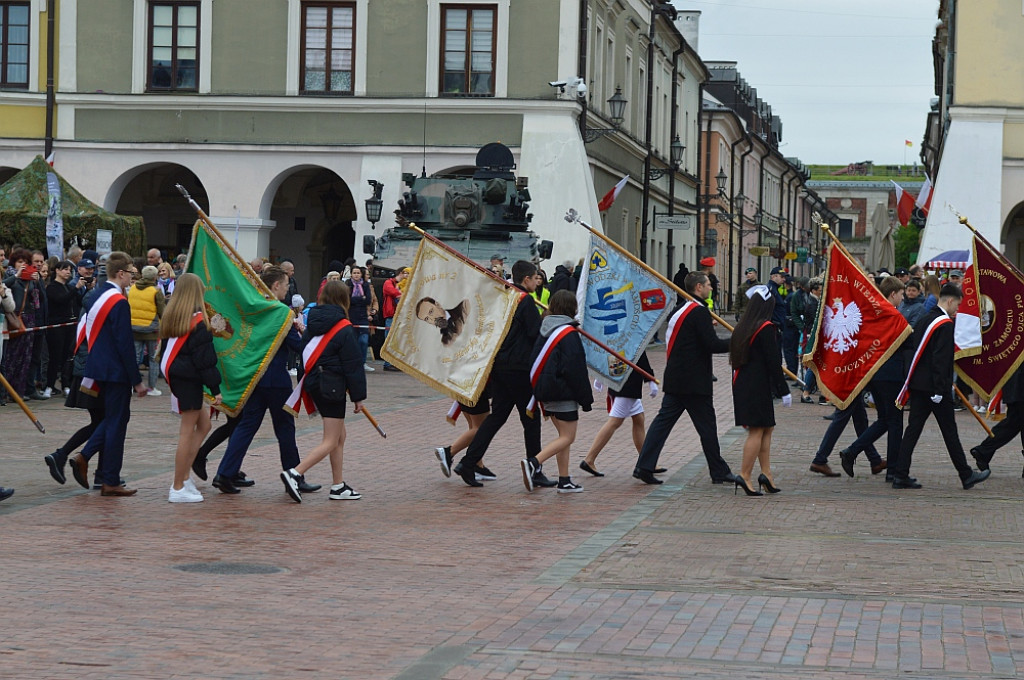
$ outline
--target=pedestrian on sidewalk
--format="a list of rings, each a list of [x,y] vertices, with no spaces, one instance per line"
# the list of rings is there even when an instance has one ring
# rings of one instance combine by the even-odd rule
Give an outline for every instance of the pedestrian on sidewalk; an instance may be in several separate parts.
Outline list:
[[[929,416],[934,414],[949,456],[966,491],[989,477],[990,470],[973,471],[967,462],[959,437],[952,402],[954,347],[954,320],[963,295],[961,288],[954,284],[945,284],[940,290],[936,304],[916,324],[908,345],[914,348],[908,375],[898,398],[901,407],[909,401],[911,411],[898,456],[893,467],[893,489],[919,489],[922,485],[909,475],[913,451]]]
[[[534,487],[533,478],[546,460],[555,456],[559,475],[557,486],[558,493],[582,492],[584,487],[573,482],[569,474],[569,461],[570,447],[575,439],[579,419],[578,408],[588,413],[591,409],[593,398],[588,378],[585,352],[574,318],[577,312],[577,299],[569,290],[559,290],[551,296],[549,306],[542,318],[539,335],[533,347],[530,377],[537,408],[552,419],[558,436],[541,449],[535,457],[528,457],[521,461],[524,484],[530,492]]]
[[[778,493],[770,466],[770,454],[772,435],[775,424],[773,397],[782,399],[783,406],[788,407],[793,402],[779,359],[778,334],[771,322],[775,311],[776,297],[767,286],[758,285],[748,290],[749,303],[733,332],[730,343],[730,362],[733,368],[733,401],[736,425],[746,427],[748,432],[744,445],[741,471],[735,482],[737,488],[742,487],[747,495],[756,496],[763,495],[759,488],[764,487],[771,493]],[[753,485],[752,474],[755,459],[761,469],[756,490]]]
[[[157,277],[157,267],[147,265],[142,268],[142,277],[128,290],[128,300],[131,307],[133,336],[137,364],[143,364],[144,357],[148,357],[148,392],[150,396],[162,396],[162,392],[155,387],[160,370],[158,352],[160,340],[160,320],[164,312],[166,302],[161,289],[156,285]]]
[[[381,313],[384,320],[385,328],[384,334],[385,340],[392,325],[394,315],[397,308],[398,302],[402,294],[400,284],[407,278],[409,271],[407,267],[400,267],[393,277],[388,279],[384,282],[382,290],[384,299],[382,303]],[[385,360],[382,370],[389,371],[400,371],[400,369]]]
[[[362,496],[343,480],[343,457],[346,434],[345,421],[346,395],[353,400],[354,413],[360,413],[366,396],[366,381],[364,368],[365,348],[361,347],[347,315],[350,300],[348,284],[340,281],[330,281],[325,284],[316,307],[310,310],[309,322],[302,339],[302,378],[289,399],[289,406],[297,411],[303,392],[307,392],[323,422],[322,442],[295,466],[280,473],[287,493],[298,503],[302,503],[301,486],[306,472],[325,458],[329,456],[333,479],[328,498],[334,500],[358,500]]]
[[[218,368],[218,359],[204,303],[204,286],[201,279],[193,273],[184,273],[177,281],[175,289],[160,323],[160,337],[165,340],[162,350],[161,368],[172,395],[172,411],[180,414],[179,437],[175,456],[174,475],[168,498],[169,502],[181,503],[201,502],[205,499],[188,476],[203,440],[210,431],[210,416],[204,402],[203,386],[209,390],[216,406],[221,403],[220,387],[221,377]]]
[[[668,321],[665,378],[665,395],[660,409],[645,438],[632,476],[648,484],[662,484],[661,480],[653,476],[660,470],[657,466],[661,451],[673,427],[684,412],[689,412],[690,418],[698,434],[713,484],[732,483],[735,479],[728,464],[722,459],[713,402],[712,354],[729,352],[729,340],[718,338],[710,312],[702,302],[711,293],[710,281],[706,274],[698,271],[689,273],[684,280],[685,290],[694,298],[685,302]]]
[[[608,388],[608,419],[597,434],[586,456],[578,465],[581,469],[596,477],[605,476],[596,469],[596,458],[627,418],[631,418],[631,429],[633,442],[639,456],[643,446],[645,434],[645,418],[642,400],[642,390],[644,382],[650,382],[650,392],[652,399],[658,395],[658,384],[646,379],[633,369],[619,391]],[[653,371],[645,350],[637,360],[637,366],[653,376]],[[600,392],[605,387],[598,379],[593,386]]]

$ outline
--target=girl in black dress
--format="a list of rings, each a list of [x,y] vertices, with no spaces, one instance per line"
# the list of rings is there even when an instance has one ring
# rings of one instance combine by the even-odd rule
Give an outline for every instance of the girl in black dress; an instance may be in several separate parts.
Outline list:
[[[176,282],[175,289],[160,322],[160,336],[166,340],[160,355],[164,357],[162,368],[181,416],[173,482],[169,494],[169,502],[201,502],[203,497],[189,478],[190,468],[204,439],[211,429],[209,412],[204,404],[203,391],[204,384],[214,397],[214,405],[221,404],[220,386],[221,378],[217,366],[218,360],[204,303],[204,284],[196,274],[184,273]]]
[[[330,457],[333,480],[329,495],[331,500],[359,500],[361,495],[345,483],[342,470],[344,445],[346,437],[345,421],[346,395],[354,402],[354,413],[360,413],[366,396],[366,381],[364,369],[365,349],[360,347],[355,331],[347,318],[350,298],[348,285],[340,281],[327,281],[318,298],[318,305],[309,310],[308,322],[303,338],[303,371],[308,371],[302,389],[307,391],[323,421],[323,441],[315,448],[294,468],[282,472],[281,477],[287,493],[298,503],[302,501],[298,483],[307,471],[326,457]],[[314,364],[306,367],[307,346],[318,337],[326,343]]]
[[[744,445],[741,470],[735,486],[743,488],[747,495],[763,495],[759,488],[765,487],[769,493],[776,493],[779,489],[775,487],[770,466],[770,451],[772,432],[775,425],[773,397],[782,397],[784,407],[793,403],[782,369],[777,329],[771,322],[775,301],[766,285],[758,285],[749,289],[747,295],[750,300],[732,335],[730,343],[730,362],[733,368],[733,401],[736,424],[747,428],[748,434]],[[758,478],[758,489],[754,490],[751,478],[755,458],[759,464],[761,473]]]

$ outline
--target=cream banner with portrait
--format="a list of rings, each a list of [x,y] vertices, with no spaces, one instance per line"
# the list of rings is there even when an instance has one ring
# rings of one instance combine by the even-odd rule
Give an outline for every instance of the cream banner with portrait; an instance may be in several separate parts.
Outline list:
[[[401,298],[381,354],[390,362],[428,385],[465,404],[475,405],[486,383],[496,352],[503,341],[523,292],[507,286],[428,238],[424,238],[420,243],[407,287]]]

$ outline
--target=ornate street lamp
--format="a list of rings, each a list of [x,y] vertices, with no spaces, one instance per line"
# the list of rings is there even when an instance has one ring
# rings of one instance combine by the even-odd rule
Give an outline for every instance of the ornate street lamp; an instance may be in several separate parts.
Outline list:
[[[365,207],[367,220],[371,222],[371,229],[375,229],[375,224],[380,220],[383,206],[382,193],[384,185],[378,181],[372,179],[367,182],[373,189],[373,195],[369,198],[365,199]]]
[[[607,101],[609,108],[611,121],[613,127],[604,129],[590,128],[586,129],[583,135],[584,143],[590,143],[603,136],[617,132],[624,120],[625,108],[629,101],[622,95],[621,88],[617,86],[614,94]]]

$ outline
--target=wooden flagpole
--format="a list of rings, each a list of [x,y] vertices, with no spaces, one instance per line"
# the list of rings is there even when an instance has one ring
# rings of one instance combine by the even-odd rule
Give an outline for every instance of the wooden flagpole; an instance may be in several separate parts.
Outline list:
[[[961,400],[968,408],[972,415],[988,434],[991,437],[993,433],[991,429],[974,409],[970,407],[970,403],[968,399],[954,382],[954,389]],[[851,262],[858,263],[854,257],[845,247],[835,234],[832,232],[827,223],[822,222],[820,225],[821,229],[831,238],[833,243],[844,253]],[[874,281],[868,281],[873,285]]]
[[[451,254],[509,288],[520,289],[488,269],[480,265],[417,226],[412,222],[405,222],[404,225],[441,247]],[[596,345],[632,368],[649,381],[660,384],[655,377],[621,355],[580,327],[576,327],[578,332]],[[534,298],[533,302],[538,306],[546,310],[548,307]]]
[[[600,238],[614,250],[653,275],[678,294],[698,304],[703,305],[704,301],[698,300],[645,263],[637,258],[622,247],[583,221],[575,210],[570,210],[565,217],[566,222],[574,222],[579,224],[592,234]],[[734,327],[712,311],[711,317],[730,332],[734,332]],[[783,372],[795,381],[802,385],[806,383],[782,365]]]
[[[45,430],[43,426],[26,404],[18,393],[10,384],[2,374],[0,374],[0,384],[10,394],[12,398],[20,407],[27,416],[41,433],[45,434]]]

